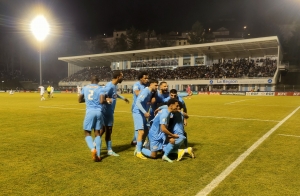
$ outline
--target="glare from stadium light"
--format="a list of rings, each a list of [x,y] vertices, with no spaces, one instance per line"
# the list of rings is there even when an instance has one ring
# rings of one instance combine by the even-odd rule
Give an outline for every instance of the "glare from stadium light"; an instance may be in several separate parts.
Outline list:
[[[46,19],[43,15],[37,15],[32,21],[30,25],[30,28],[33,34],[39,42],[40,43],[39,48],[39,59],[40,77],[40,86],[42,86],[42,66],[41,49],[41,45],[43,41],[44,41],[48,34],[49,34],[50,30],[49,24]]]
[[[44,16],[40,15],[37,15],[32,21],[30,25],[30,27],[31,31],[38,41],[41,42],[46,38],[50,31],[50,27],[49,24]]]
[[[248,26],[244,26],[244,29],[248,28],[246,27]]]

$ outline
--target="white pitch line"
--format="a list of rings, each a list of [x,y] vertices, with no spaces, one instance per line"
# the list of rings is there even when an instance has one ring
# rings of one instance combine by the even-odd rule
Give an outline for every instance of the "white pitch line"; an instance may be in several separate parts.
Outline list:
[[[274,122],[278,122],[280,121],[272,120],[268,120],[254,119],[238,118],[223,117],[209,116],[204,116],[192,115],[188,115],[191,116],[205,118],[215,118],[224,119],[237,120],[241,120],[256,121],[263,121]]]
[[[75,105],[79,105],[77,104],[66,104],[62,105],[51,105],[51,107],[60,106],[66,106]]]
[[[59,107],[45,106],[38,106],[41,108],[53,108],[57,109],[70,110],[85,110],[87,109],[73,108],[65,108]]]
[[[38,106],[41,108],[53,108],[57,109],[70,110],[85,110],[87,109],[73,108],[65,108],[61,107],[47,106]],[[114,111],[117,112],[126,113],[130,113],[132,112],[126,111]]]
[[[280,122],[278,121],[273,120],[269,120],[253,119],[237,118],[224,117],[208,116],[204,116],[192,115],[188,115],[191,116],[205,118],[217,118],[222,119],[222,118],[224,119],[239,120],[257,121],[274,122]],[[71,108],[56,107],[52,106],[38,106],[41,108],[51,108],[67,110],[85,110],[87,109]],[[116,111],[114,112],[125,113],[131,113],[133,112],[127,111]]]
[[[295,113],[299,110],[300,106],[299,106],[291,113],[282,120],[275,126],[265,134],[259,139],[249,148],[242,154],[232,163],[220,174],[214,179],[203,189],[199,192],[198,192],[196,196],[200,196],[207,195],[223,181],[226,177],[244,161],[247,157],[248,156],[263,142],[276,130],[286,121]]]
[[[250,104],[240,104],[237,106],[252,106],[259,107],[257,106],[268,107],[294,107],[292,106],[278,105],[260,105],[254,104],[256,105]]]
[[[292,137],[299,137],[300,139],[300,136],[294,135],[290,135],[282,134],[278,134],[278,135]]]
[[[238,101],[226,103],[224,105],[235,103],[246,101],[247,100],[240,100]]]
[[[262,98],[256,98],[258,99],[253,99],[241,100],[233,102],[226,103],[223,105],[228,105],[229,104],[241,102],[246,101],[247,101],[251,100],[249,101],[254,100],[258,100]]]
[[[116,111],[114,112],[127,113],[131,113],[133,112],[127,111]]]

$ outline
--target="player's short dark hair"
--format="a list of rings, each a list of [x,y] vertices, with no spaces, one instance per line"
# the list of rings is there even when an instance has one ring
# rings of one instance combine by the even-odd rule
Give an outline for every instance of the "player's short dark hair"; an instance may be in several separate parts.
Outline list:
[[[149,84],[153,83],[157,83],[158,85],[158,80],[154,79],[150,79],[149,82]]]
[[[114,71],[112,75],[112,78],[115,79],[120,76],[121,76],[122,72],[118,70],[116,71]]]
[[[94,83],[98,83],[99,81],[99,80],[98,76],[94,75],[93,77],[92,75],[91,82]]]
[[[159,86],[161,86],[163,84],[167,84],[167,82],[163,81],[161,82],[160,82]]]
[[[176,102],[180,102],[176,99],[171,98],[173,99],[168,100],[167,105],[169,106],[176,103]]]
[[[138,80],[141,80],[139,79],[143,78],[144,75],[150,75],[145,71],[141,71],[138,75]]]
[[[176,89],[172,89],[171,88],[170,93],[175,94],[177,94],[177,90]]]

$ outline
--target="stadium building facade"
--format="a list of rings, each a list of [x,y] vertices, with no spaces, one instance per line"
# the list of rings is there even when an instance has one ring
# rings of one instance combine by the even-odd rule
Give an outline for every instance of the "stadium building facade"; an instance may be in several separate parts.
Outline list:
[[[155,73],[165,73],[153,75],[160,81],[167,81],[170,89],[173,88],[183,92],[189,84],[193,91],[276,91],[276,83],[281,79],[281,73],[288,70],[288,64],[282,63],[282,51],[278,36],[267,37],[239,40],[199,44],[160,48],[131,51],[108,53],[86,55],[80,56],[60,57],[59,59],[68,63],[68,75],[69,77],[84,69],[92,69],[110,65],[111,70],[124,70],[125,80],[118,87],[124,90],[129,90],[137,79],[133,78],[126,79],[126,73],[131,70],[137,71],[146,69]],[[76,79],[67,81],[63,80],[59,82],[59,86],[63,87],[78,86],[83,86],[91,82],[88,80],[80,80]]]

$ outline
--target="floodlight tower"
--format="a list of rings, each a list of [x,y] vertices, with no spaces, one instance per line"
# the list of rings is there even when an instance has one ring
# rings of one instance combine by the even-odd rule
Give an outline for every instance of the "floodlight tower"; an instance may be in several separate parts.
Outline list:
[[[40,87],[42,84],[42,71],[41,54],[41,45],[43,41],[44,41],[48,34],[49,34],[50,30],[49,24],[46,19],[43,15],[37,15],[32,21],[30,25],[30,27],[31,31],[39,43],[39,57],[40,75]]]

